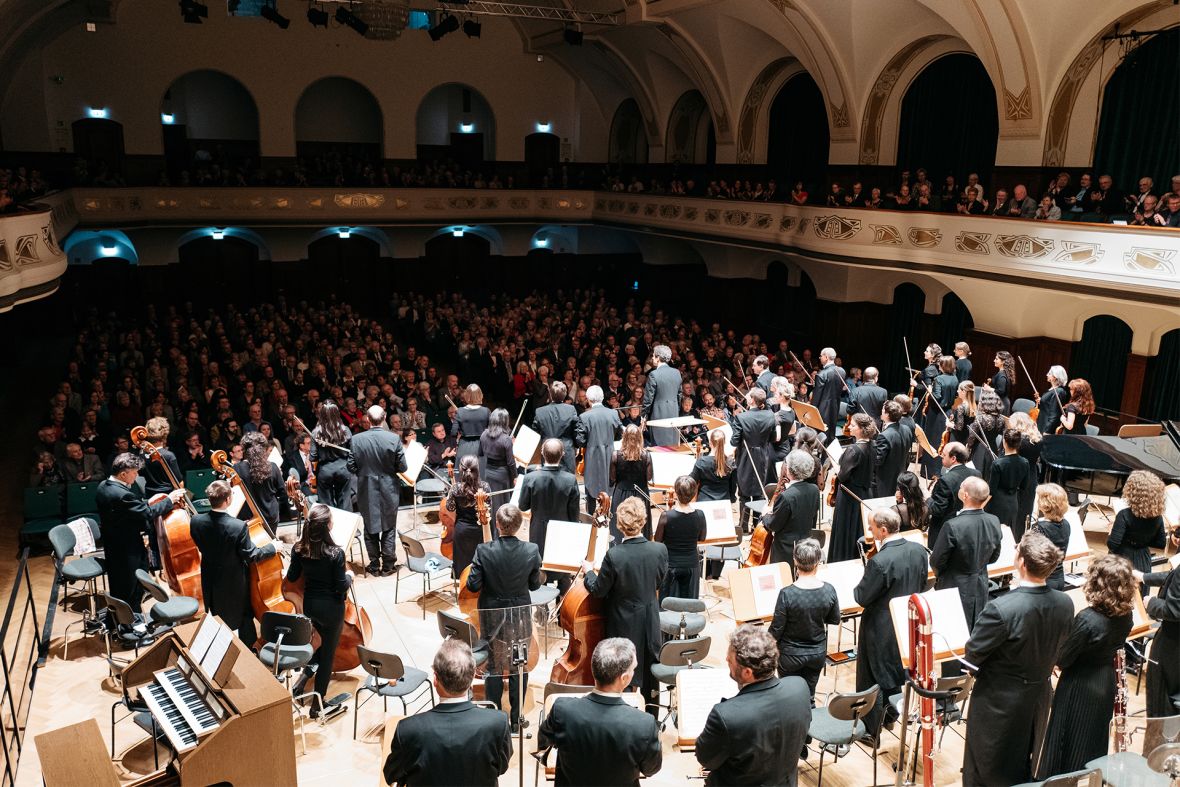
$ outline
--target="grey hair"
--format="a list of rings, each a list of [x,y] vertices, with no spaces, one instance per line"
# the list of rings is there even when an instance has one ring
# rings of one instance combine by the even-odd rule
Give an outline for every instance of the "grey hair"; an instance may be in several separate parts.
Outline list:
[[[985,502],[990,494],[988,483],[981,478],[970,477],[962,481],[960,489],[966,497],[976,504],[981,504]]]
[[[613,683],[630,670],[636,669],[637,661],[635,645],[628,639],[620,637],[602,639],[593,651],[591,666],[594,680],[597,685],[607,685]]]
[[[812,572],[819,564],[823,556],[822,548],[818,540],[811,538],[807,538],[796,542],[794,548],[794,562],[797,570],[805,572]]]
[[[730,645],[739,666],[751,669],[756,680],[763,680],[775,674],[779,654],[777,644],[764,627],[745,624],[738,627],[731,636]]]
[[[826,347],[821,350],[821,355],[826,355],[829,359],[834,360],[837,356],[836,350],[831,347]]]
[[[661,344],[655,346],[653,349],[653,356],[658,360],[664,363],[670,362],[672,356],[671,349],[666,345]]]
[[[797,449],[789,452],[786,458],[786,465],[788,473],[793,480],[800,480],[810,478],[815,469],[815,458],[808,453],[802,450]]]
[[[901,524],[901,520],[899,514],[891,508],[881,508],[873,510],[871,517],[874,523],[879,527],[883,527],[891,534],[899,532]]]
[[[432,668],[437,680],[449,694],[460,695],[469,690],[475,671],[475,662],[470,646],[459,639],[445,639],[433,659]]]
[[[112,462],[111,471],[111,475],[116,476],[125,471],[133,469],[137,471],[141,469],[144,465],[144,461],[134,453],[128,452],[124,452],[117,455]]]
[[[604,394],[603,389],[598,385],[592,385],[586,389],[586,397],[588,401],[595,404],[603,402]]]
[[[1048,376],[1052,377],[1055,382],[1060,386],[1066,385],[1068,381],[1068,376],[1066,370],[1061,365],[1054,365],[1049,368]]]
[[[386,415],[384,409],[378,405],[372,405],[367,411],[367,415],[372,426],[384,425]]]
[[[878,380],[879,372],[877,368],[871,366],[864,369],[863,373],[863,377],[866,382],[874,383]]]
[[[770,386],[772,392],[776,394],[785,396],[789,398],[793,397],[795,392],[792,384],[785,377],[779,376],[775,376],[772,380]]]

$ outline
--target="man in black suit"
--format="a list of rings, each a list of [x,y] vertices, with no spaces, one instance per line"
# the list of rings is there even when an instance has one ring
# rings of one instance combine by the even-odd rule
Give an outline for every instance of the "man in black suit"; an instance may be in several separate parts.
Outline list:
[[[532,428],[539,433],[542,439],[556,438],[563,444],[564,450],[562,461],[563,468],[570,473],[575,473],[576,459],[575,449],[586,443],[586,431],[575,407],[565,402],[568,392],[566,385],[559,380],[550,386],[550,403],[538,408],[535,413]]]
[[[295,440],[295,445],[293,449],[284,455],[283,472],[285,478],[291,478],[290,473],[293,469],[299,480],[300,488],[304,495],[312,494],[310,483],[314,476],[314,471],[312,467],[311,446],[311,436],[305,433],[298,436]]]
[[[1059,649],[1071,629],[1074,610],[1068,595],[1046,586],[1045,581],[1062,559],[1062,553],[1043,534],[1030,529],[1016,547],[1014,589],[986,604],[966,645],[963,661],[976,674],[968,720],[963,765],[963,784],[967,787],[1028,782],[1031,777],[1032,761],[1050,704],[1050,676],[1057,659]]]
[[[365,522],[365,545],[369,556],[368,573],[386,577],[396,572],[396,526],[400,492],[397,474],[408,468],[400,437],[385,429],[385,411],[379,405],[374,405],[366,411],[371,425],[368,431],[357,434],[351,440],[347,466],[356,477],[356,505]]]
[[[875,471],[873,493],[875,497],[888,497],[893,495],[896,490],[898,476],[906,469],[909,457],[908,442],[899,422],[902,417],[902,408],[895,401],[886,401],[880,409],[880,421],[883,426],[872,442]]]
[[[519,507],[509,503],[501,506],[496,515],[496,522],[499,538],[477,545],[467,583],[468,590],[480,593],[478,603],[482,636],[489,642],[489,658],[486,666],[485,689],[487,700],[502,707],[503,675],[509,675],[511,719],[514,731],[521,719],[520,687],[528,682],[527,672],[519,678],[508,657],[514,643],[529,641],[531,635],[530,592],[541,586],[541,553],[536,545],[515,538],[523,520]]]
[[[881,413],[883,404],[889,399],[888,392],[878,384],[879,373],[876,367],[868,367],[863,371],[862,383],[850,392],[850,410],[863,411],[873,419],[879,431],[882,429]]]
[[[644,421],[676,417],[680,414],[680,402],[683,395],[681,373],[669,365],[672,357],[670,348],[663,344],[653,347],[653,368],[648,372],[643,394],[641,415]],[[680,441],[678,429],[665,427],[652,427],[652,440],[656,446],[676,446]]]
[[[143,593],[135,576],[137,569],[149,569],[147,548],[144,539],[157,517],[165,516],[184,495],[183,489],[174,489],[167,493],[167,498],[150,505],[135,482],[144,461],[136,455],[124,451],[112,460],[111,476],[100,483],[96,492],[96,504],[106,557],[106,566],[110,595],[126,602],[138,613]]]
[[[821,349],[819,357],[822,368],[815,376],[812,403],[819,411],[821,417],[826,425],[827,443],[831,443],[835,438],[841,400],[844,392],[844,375],[841,369],[835,365],[836,352],[832,347]]]
[[[589,407],[578,416],[586,433],[585,446],[584,477],[585,492],[588,513],[594,511],[598,494],[604,492],[611,493],[610,474],[610,464],[614,449],[613,443],[621,434],[621,423],[618,411],[602,406],[603,390],[599,385],[591,385],[585,393]]]
[[[543,465],[539,471],[528,473],[522,478],[519,502],[520,511],[530,511],[529,539],[543,555],[548,521],[553,520],[577,522],[580,509],[579,491],[576,477],[562,466],[563,443],[556,439],[548,439],[542,444],[541,453]],[[564,593],[571,584],[570,575],[562,573],[555,577],[560,591]]]
[[[248,579],[248,564],[276,554],[274,541],[263,547],[256,546],[251,539],[246,523],[227,512],[232,496],[232,488],[226,481],[217,480],[209,484],[206,493],[212,507],[210,512],[193,516],[190,527],[191,536],[201,555],[201,589],[206,610],[221,617],[229,627],[236,630],[240,639],[249,646],[253,646],[257,638],[250,598]]]
[[[539,743],[542,748],[555,747],[557,751],[555,783],[558,787],[570,785],[638,785],[640,776],[652,776],[662,767],[662,752],[656,719],[623,702],[621,692],[630,685],[637,666],[635,645],[627,639],[616,637],[601,640],[593,652],[591,666],[595,684],[594,691],[582,698],[557,698],[540,729]]]
[[[881,688],[875,707],[864,718],[869,739],[877,737],[882,723],[889,725],[897,718],[897,710],[891,706],[886,710],[885,699],[898,692],[904,683],[904,672],[889,607],[890,599],[923,592],[926,588],[928,572],[927,551],[921,545],[897,536],[901,522],[898,514],[891,509],[876,509],[872,515],[870,525],[877,551],[866,565],[863,577],[854,590],[854,598],[863,608],[860,638],[861,649],[856,662],[856,691],[862,691],[876,684]]]
[[[984,511],[983,507],[989,496],[989,487],[982,478],[966,478],[960,486],[958,494],[963,507],[957,515],[946,521],[933,545],[929,561],[936,574],[935,589],[958,588],[969,631],[973,627],[988,598],[988,583],[987,566],[999,558],[1001,547],[1001,528],[998,518]]]
[[[747,393],[747,410],[737,415],[731,422],[732,432],[731,445],[735,446],[737,482],[740,499],[739,527],[747,533],[752,514],[747,504],[752,500],[764,498],[765,485],[773,481],[768,472],[771,466],[772,446],[777,421],[774,413],[765,408],[766,394],[762,389],[756,387]]]
[[[763,524],[773,536],[770,562],[788,562],[794,570],[794,547],[796,542],[809,537],[812,529],[816,527],[820,499],[818,487],[809,481],[815,469],[815,459],[804,450],[793,450],[785,457],[784,466],[788,482],[787,486],[779,492],[772,510],[763,518]]]
[[[459,784],[486,787],[495,787],[499,776],[507,772],[512,754],[512,742],[507,718],[503,712],[475,706],[467,697],[475,672],[475,662],[469,646],[460,640],[446,639],[433,659],[433,683],[440,702],[428,711],[406,717],[397,723],[383,770],[385,781],[411,787],[448,787]]]
[[[710,771],[705,785],[761,784],[796,786],[799,754],[803,749],[811,719],[811,695],[805,680],[800,676],[776,677],[778,649],[774,640],[764,628],[747,624],[739,627],[731,637],[727,660],[731,677],[740,687],[738,695],[714,705],[696,742],[696,757],[701,766]]]
[[[628,498],[617,508],[617,522],[624,539],[607,550],[597,573],[590,562],[584,562],[586,588],[594,596],[605,600],[606,621],[605,634],[609,637],[625,637],[635,645],[639,669],[628,685],[641,687],[645,703],[655,704],[658,687],[649,669],[658,659],[658,650],[662,642],[660,630],[658,593],[668,569],[668,551],[663,543],[649,541],[641,534],[647,522],[646,502],[639,498]]]
[[[934,484],[928,503],[930,518],[927,543],[933,545],[937,543],[939,532],[946,521],[957,514],[963,504],[958,496],[959,488],[964,480],[971,477],[980,478],[981,474],[976,470],[966,466],[969,456],[966,446],[958,442],[950,442],[941,450],[941,460],[944,471]]]
[[[769,368],[769,361],[765,355],[757,355],[751,363],[751,371],[756,377],[755,384],[765,392],[769,398],[771,392],[771,384],[775,375]]]

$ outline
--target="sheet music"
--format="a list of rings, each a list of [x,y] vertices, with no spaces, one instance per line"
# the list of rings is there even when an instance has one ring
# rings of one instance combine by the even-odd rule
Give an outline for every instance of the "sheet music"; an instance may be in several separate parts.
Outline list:
[[[357,531],[363,524],[363,519],[360,514],[349,512],[329,506],[331,516],[330,535],[333,543],[347,550]]]
[[[199,663],[201,668],[208,676],[212,677],[216,674],[230,647],[234,636],[233,631],[223,623],[219,623],[213,639],[208,650]]]
[[[1064,519],[1070,524],[1070,532],[1065,557],[1065,561],[1078,560],[1089,557],[1091,553],[1077,509],[1073,507],[1066,512]]]
[[[518,465],[527,467],[532,461],[541,442],[541,435],[522,423],[513,441],[513,454]]]
[[[863,577],[865,568],[863,563],[858,559],[829,563],[822,563],[818,568],[817,577],[821,580],[830,584],[836,589],[842,613],[846,614],[859,610],[860,606],[855,600],[853,591]]]
[[[242,510],[246,503],[245,493],[240,486],[234,485],[231,488],[231,497],[228,509],[228,513],[232,516],[240,518]]]
[[[1169,559],[1169,564],[1173,570],[1174,569],[1180,566],[1180,552]]]
[[[1180,485],[1174,484],[1169,484],[1165,489],[1165,505],[1164,518],[1167,524],[1172,527],[1180,526]]]
[[[727,543],[737,540],[736,529],[733,513],[732,503],[726,499],[719,501],[694,501],[691,508],[704,512],[706,520],[706,543]]]
[[[219,625],[217,620],[213,614],[206,614],[202,619],[188,649],[195,660],[200,663],[205,656],[217,633]]]
[[[272,446],[271,450],[268,456],[268,461],[273,464],[281,470],[284,462],[281,453],[277,447]]]
[[[692,416],[676,416],[676,417],[656,419],[647,421],[647,426],[652,427],[658,427],[677,428],[700,425],[705,425],[705,421]]]
[[[682,741],[695,741],[703,730],[708,717],[714,706],[722,700],[735,696],[739,688],[724,668],[683,669],[676,675],[678,738]]]
[[[834,468],[838,468],[840,459],[844,450],[844,449],[838,440],[834,440],[825,445],[824,449],[834,466]]]
[[[546,529],[546,538],[543,553],[542,568],[547,571],[551,570],[566,573],[575,573],[581,565],[587,553],[591,532],[594,526],[588,523],[557,520],[550,520]],[[608,528],[600,528],[595,541],[595,552],[592,561],[597,565],[605,554],[609,544],[610,536]]]
[[[518,474],[515,479],[513,491],[510,497],[509,502],[519,508],[522,486],[524,478],[524,474]],[[529,512],[523,512],[526,517],[529,517]]]
[[[663,451],[653,451],[650,453],[653,471],[652,487],[671,488],[678,477],[691,474],[696,459],[692,453]]]
[[[1001,525],[1001,537],[1000,554],[996,561],[987,565],[989,577],[1014,572],[1014,562],[1016,551],[1016,544],[1010,527],[1006,525]]]
[[[930,608],[932,627],[932,639],[937,661],[944,661],[963,653],[970,634],[962,607],[958,588],[949,588],[941,590],[932,590],[921,594]],[[889,603],[890,611],[903,664],[908,667],[910,658],[910,629],[908,617],[909,595],[892,598]]]
[[[416,440],[406,445],[402,445],[407,464],[407,470],[397,475],[406,486],[413,486],[421,473],[427,458],[427,448]]]

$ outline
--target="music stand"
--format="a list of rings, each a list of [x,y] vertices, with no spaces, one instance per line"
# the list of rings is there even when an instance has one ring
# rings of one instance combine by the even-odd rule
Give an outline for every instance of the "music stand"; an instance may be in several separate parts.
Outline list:
[[[827,427],[818,409],[814,406],[808,403],[799,401],[792,399],[789,404],[799,421],[818,432],[827,432]]]

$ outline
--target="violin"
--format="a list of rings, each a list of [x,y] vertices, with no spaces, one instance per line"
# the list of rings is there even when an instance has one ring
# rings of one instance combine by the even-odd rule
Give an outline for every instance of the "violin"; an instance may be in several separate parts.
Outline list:
[[[453,543],[457,512],[448,510],[446,503],[446,496],[444,495],[439,504],[439,521],[442,526],[440,545],[440,553],[449,559],[453,559]],[[447,472],[452,485],[454,482],[454,476],[453,461],[447,460]]]
[[[197,512],[186,494],[169,513],[155,522],[162,571],[171,590],[176,594],[197,598],[200,609],[204,608],[200,569],[202,556],[191,536],[191,516]],[[171,485],[176,489],[183,488],[157,447],[149,440],[145,426],[132,427],[130,435],[132,443],[152,460],[162,467]],[[152,497],[149,503],[154,504],[167,496],[161,493]]]
[[[566,651],[554,662],[551,672],[550,681],[570,685],[592,685],[591,657],[594,649],[605,636],[605,612],[602,600],[592,595],[585,586],[583,572],[579,572],[563,599],[559,613],[559,624],[570,635]],[[593,560],[595,552],[598,529],[609,527],[611,500],[610,496],[604,491],[599,494],[586,559]]]
[[[291,613],[295,611],[292,603],[284,598],[282,590],[283,570],[281,558],[276,554],[249,565],[249,585],[252,609],[256,618],[260,619],[268,611]],[[265,520],[240,476],[229,461],[225,451],[217,450],[211,454],[211,468],[233,486],[238,487],[243,493],[252,515],[246,525],[252,542],[257,546],[263,546],[275,540],[274,534]]]
[[[360,659],[357,649],[358,645],[368,645],[372,638],[372,624],[366,611],[350,597],[345,598],[344,622],[332,664],[332,672],[346,672],[360,666]],[[301,576],[299,580],[292,582],[284,578],[282,582],[282,597],[293,604],[296,612],[302,614],[304,606],[305,577]],[[309,504],[301,490],[297,479],[287,479],[287,494],[293,506],[300,511],[306,520]],[[317,649],[320,645],[320,637],[318,631],[313,631],[311,645]]]

